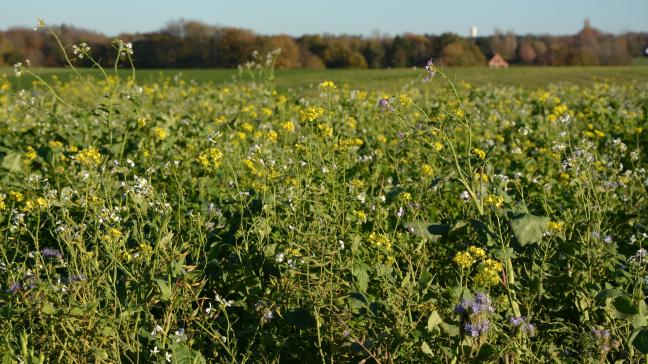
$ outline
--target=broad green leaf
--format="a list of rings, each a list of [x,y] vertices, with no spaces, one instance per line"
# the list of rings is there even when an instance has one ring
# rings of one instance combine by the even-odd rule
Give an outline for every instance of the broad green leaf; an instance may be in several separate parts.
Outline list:
[[[631,298],[626,295],[622,295],[615,298],[613,303],[616,310],[623,314],[628,315],[635,315],[639,313],[639,308],[636,304]]]
[[[172,291],[170,286],[166,280],[160,279],[155,279],[155,281],[160,291],[161,299],[167,301],[171,298],[172,294]]]
[[[428,317],[427,325],[426,329],[430,332],[438,328],[440,324],[444,323],[443,322],[442,318],[440,316],[437,311],[433,311],[429,318]]]
[[[354,292],[350,294],[348,300],[349,306],[354,313],[359,313],[363,309],[370,310],[370,303],[367,298],[363,293],[359,292]]]
[[[648,356],[648,328],[642,328],[637,334],[634,338],[632,342],[632,345],[643,354]]]
[[[454,337],[459,336],[460,334],[460,328],[457,324],[453,323],[442,322],[441,325],[440,325],[444,332],[446,332],[449,336]]]
[[[0,166],[4,169],[8,170],[10,172],[15,173],[21,171],[23,166],[21,162],[21,154],[16,152],[11,152],[4,157]]]
[[[285,322],[289,324],[298,328],[303,329],[314,326],[315,321],[309,311],[305,309],[301,308],[297,308],[288,311],[283,315]]]
[[[56,312],[56,310],[51,302],[45,302],[42,307],[42,312],[47,315],[54,315]]]
[[[605,300],[609,298],[614,298],[623,294],[624,293],[622,289],[618,287],[614,287],[614,288],[604,290],[600,292],[596,297],[600,300]]]
[[[436,240],[445,235],[450,231],[451,226],[446,224],[432,223],[425,221],[413,221],[405,224],[405,227],[415,235],[419,237],[425,238],[432,241]]]
[[[353,265],[352,274],[355,278],[355,282],[357,287],[359,291],[364,292],[367,290],[369,281],[369,273],[368,275],[369,266],[364,263],[360,262]]]
[[[171,345],[172,353],[173,353],[171,358],[173,363],[190,364],[202,364],[206,363],[206,361],[200,352],[193,350],[188,346],[184,343],[180,342],[176,342]]]
[[[487,343],[482,346],[479,351],[475,359],[475,362],[490,362],[498,356],[499,352],[500,351],[496,349],[489,344]]]
[[[542,238],[547,229],[547,224],[551,221],[547,216],[523,215],[513,219],[510,222],[511,227],[516,238],[520,245],[524,246],[536,243]]]
[[[428,355],[433,356],[434,354],[430,347],[429,346],[426,342],[423,342],[421,346],[421,350],[424,351],[422,352]]]

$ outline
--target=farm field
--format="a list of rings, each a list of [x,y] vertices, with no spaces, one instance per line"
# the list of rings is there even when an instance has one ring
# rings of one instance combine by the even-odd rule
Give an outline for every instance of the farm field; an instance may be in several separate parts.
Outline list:
[[[185,78],[162,77],[155,71],[138,71],[135,82],[123,71],[122,78],[56,70],[36,71],[46,83],[31,83],[29,69],[21,69],[20,85],[13,75],[0,78],[0,356],[3,362],[197,363],[358,362],[376,363],[441,362],[644,362],[648,353],[648,308],[646,304],[648,221],[647,187],[648,105],[648,67],[464,69],[438,69],[363,71],[275,71],[261,63],[237,81],[230,81],[233,71],[184,70]]]
[[[595,82],[606,82],[618,84],[648,80],[648,64],[639,60],[633,66],[565,67],[544,67],[514,66],[507,69],[489,69],[485,67],[465,68],[451,68],[445,71],[453,81],[463,81],[475,86],[493,85],[522,87],[531,89],[546,87],[552,84],[563,82],[579,85],[591,85]],[[316,88],[323,79],[331,80],[340,85],[347,85],[352,88],[368,91],[384,91],[395,92],[407,84],[422,78],[421,69],[391,69],[361,70],[339,69],[313,70],[299,69],[297,70],[275,70],[276,78],[275,86],[282,91],[303,89],[310,95],[315,94],[308,89]],[[156,83],[161,79],[179,76],[186,81],[194,81],[200,84],[207,83],[222,84],[230,82],[240,74],[237,70],[225,69],[202,69],[156,70],[145,69],[137,71],[138,81],[144,84]],[[74,76],[73,72],[67,69],[50,69],[47,68],[33,71],[49,83],[54,75],[64,81]],[[8,75],[15,89],[31,87],[33,79],[27,76],[19,81],[13,77],[13,69],[0,67],[0,74]],[[101,74],[98,70],[80,69],[80,73],[100,78]],[[128,76],[128,72],[123,72],[123,77]]]

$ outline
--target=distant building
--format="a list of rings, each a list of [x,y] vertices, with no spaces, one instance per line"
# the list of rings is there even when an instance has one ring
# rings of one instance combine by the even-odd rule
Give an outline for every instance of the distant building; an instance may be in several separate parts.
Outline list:
[[[473,25],[470,29],[470,34],[472,38],[477,38],[478,33],[478,29],[477,27]]]
[[[495,53],[495,55],[490,59],[488,63],[489,67],[494,68],[506,68],[508,67],[508,63],[503,59],[499,53]]]

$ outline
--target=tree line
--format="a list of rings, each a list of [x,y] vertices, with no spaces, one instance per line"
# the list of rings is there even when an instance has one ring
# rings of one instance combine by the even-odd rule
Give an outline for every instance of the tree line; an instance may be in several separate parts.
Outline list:
[[[133,44],[135,66],[139,68],[231,68],[247,62],[255,50],[262,53],[278,48],[283,50],[276,67],[283,68],[380,68],[422,66],[431,58],[448,66],[485,66],[488,58],[497,52],[510,63],[517,64],[554,66],[567,65],[620,65],[632,63],[632,58],[641,56],[648,42],[648,32],[630,32],[618,35],[604,33],[586,23],[581,31],[573,35],[558,36],[548,35],[517,35],[512,32],[496,31],[493,35],[471,38],[452,33],[437,35],[408,33],[394,36],[308,35],[297,37],[285,35],[260,35],[245,29],[214,26],[195,21],[180,20],[171,22],[158,31],[148,33],[122,34],[118,38]],[[29,59],[32,65],[49,67],[62,66],[66,63],[56,43],[49,38],[46,32],[23,28],[11,28],[0,32],[0,65],[9,65]],[[114,58],[112,39],[101,34],[70,26],[63,25],[53,27],[63,43],[69,46],[83,41],[92,47],[92,56],[104,65],[110,65]],[[79,59],[77,64],[91,66],[87,60]]]

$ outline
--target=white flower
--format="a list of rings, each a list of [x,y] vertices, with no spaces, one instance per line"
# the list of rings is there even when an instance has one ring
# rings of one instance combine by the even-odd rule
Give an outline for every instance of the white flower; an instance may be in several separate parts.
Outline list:
[[[283,253],[278,253],[275,258],[276,262],[280,263],[283,262],[284,258],[285,257]]]
[[[215,300],[215,301],[222,305],[226,307],[230,307],[234,302],[233,300],[225,300],[217,294],[216,293]]]
[[[172,354],[168,352],[165,352],[165,358],[167,362],[171,362]]]
[[[21,62],[17,62],[19,63],[14,64],[13,69],[14,67],[15,76],[17,77],[21,77],[23,72],[23,66]]]
[[[37,25],[33,28],[35,32],[36,31],[42,28],[45,28],[46,25],[45,22],[42,18],[38,17],[37,20]]]
[[[153,346],[155,347],[151,350],[150,349],[151,354],[155,355],[159,353],[159,350],[157,346]]]

